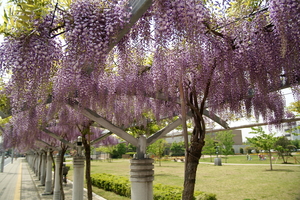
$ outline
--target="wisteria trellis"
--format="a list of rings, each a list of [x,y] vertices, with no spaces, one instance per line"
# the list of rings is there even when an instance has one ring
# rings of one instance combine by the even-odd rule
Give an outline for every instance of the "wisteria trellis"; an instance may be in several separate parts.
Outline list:
[[[219,114],[229,111],[239,116],[243,110],[249,115],[253,114],[257,117],[262,116],[265,121],[276,123],[288,116],[284,111],[284,99],[279,90],[282,86],[283,78],[293,88],[294,94],[298,94],[298,86],[300,73],[299,60],[300,8],[298,0],[267,0],[268,9],[251,16],[251,20],[241,20],[235,23],[231,23],[218,30],[213,28],[220,26],[219,19],[214,16],[202,1],[186,0],[154,0],[151,6],[119,42],[114,41],[120,31],[130,23],[131,11],[127,1],[82,1],[73,1],[69,10],[49,14],[34,21],[34,32],[16,37],[7,37],[1,48],[1,71],[11,70],[13,73],[8,92],[13,110],[14,122],[20,122],[17,117],[25,102],[27,107],[35,108],[38,103],[47,99],[50,93],[52,96],[51,111],[55,112],[67,102],[76,101],[80,106],[94,110],[104,118],[119,126],[128,126],[134,122],[144,123],[143,115],[144,111],[152,111],[158,121],[162,116],[172,116],[180,114],[179,98],[185,98],[186,106],[193,111],[195,123],[201,133],[205,133],[205,126],[202,119],[204,108]],[[47,121],[45,111],[47,106],[41,107],[29,116]],[[64,46],[58,39],[55,27],[59,24],[64,24]],[[178,88],[181,82],[185,93],[180,95]],[[19,126],[26,128],[28,120],[24,120]],[[110,44],[115,42],[116,46],[110,51]],[[165,95],[164,99],[154,98],[161,94]],[[195,136],[204,140],[198,132]],[[204,144],[199,140],[199,147]]]

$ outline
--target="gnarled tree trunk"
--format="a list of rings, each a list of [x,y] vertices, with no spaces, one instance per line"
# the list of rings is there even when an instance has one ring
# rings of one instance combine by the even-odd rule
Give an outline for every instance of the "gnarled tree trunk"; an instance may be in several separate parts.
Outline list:
[[[92,125],[93,121],[90,121],[87,125],[83,126],[83,130],[81,132],[83,137],[81,138],[84,140],[82,140],[85,151],[86,163],[86,171],[85,175],[87,187],[87,194],[88,200],[92,200],[93,199],[92,194],[92,186],[91,179],[90,174],[91,176],[91,154],[90,137],[90,126]]]
[[[204,137],[198,138],[195,136],[200,135],[200,132],[204,133],[202,132],[204,131],[199,131],[197,127],[195,127],[193,131],[193,135],[191,141],[190,148],[186,151],[185,162],[185,172],[184,185],[184,189],[182,197],[182,199],[187,200],[193,200],[194,198],[194,191],[196,179],[196,175],[197,169],[202,153],[202,149],[204,145]]]
[[[196,174],[198,165],[202,154],[202,150],[205,144],[205,137],[206,129],[205,122],[203,117],[203,113],[205,108],[205,103],[208,96],[212,75],[216,66],[216,63],[211,70],[210,78],[208,78],[206,87],[200,104],[198,104],[198,97],[195,86],[190,87],[190,91],[189,95],[181,95],[186,101],[188,106],[192,112],[194,123],[194,129],[191,137],[190,146],[186,148],[185,163],[185,171],[184,186],[184,190],[182,196],[183,200],[194,200],[194,191],[196,179]],[[182,106],[186,106],[183,103]]]
[[[65,196],[63,186],[63,165],[65,152],[66,152],[68,148],[69,147],[63,144],[61,144],[61,154],[58,156],[60,156],[60,160],[61,160],[59,168],[59,173],[58,171],[60,180],[59,182],[60,184],[61,197],[61,200],[65,200]]]
[[[92,187],[90,175],[91,171],[90,173],[91,165],[91,160],[90,162],[91,154],[90,145],[86,138],[84,136],[83,139],[83,143],[85,151],[86,163],[86,173],[85,173],[87,188],[87,192],[88,200],[92,200]]]

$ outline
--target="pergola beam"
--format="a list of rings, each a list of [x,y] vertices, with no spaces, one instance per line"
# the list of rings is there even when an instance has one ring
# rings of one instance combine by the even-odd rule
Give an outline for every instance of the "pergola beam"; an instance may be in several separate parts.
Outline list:
[[[37,140],[35,141],[43,144],[51,148],[52,149],[59,149],[57,148],[56,148],[44,141],[39,139],[35,139]],[[43,147],[37,144],[39,146],[42,148],[43,148]]]
[[[114,133],[111,132],[109,132],[105,134],[96,139],[91,141],[90,144],[92,145],[106,138],[112,134]]]
[[[168,125],[164,128],[160,130],[154,134],[152,135],[148,138],[147,139],[147,145],[149,145],[153,143],[157,140],[164,137],[166,134],[173,130],[177,127],[182,124],[182,119],[180,118],[176,120],[175,121]]]
[[[74,144],[73,144],[61,137],[62,136],[57,135],[49,130],[45,128],[41,130],[50,136],[56,139],[69,146],[73,148],[74,146]]]
[[[129,22],[124,28],[119,31],[109,46],[108,51],[112,50],[114,46],[116,46],[119,41],[129,32],[132,27],[138,20],[147,10],[152,4],[152,0],[130,0],[129,3],[129,7],[131,7],[132,8],[130,21]]]
[[[122,129],[116,126],[104,118],[99,115],[94,111],[90,109],[86,108],[80,108],[78,104],[74,103],[69,103],[70,106],[88,118],[94,121],[100,125],[107,129],[113,133],[117,135],[125,140],[135,146],[137,146],[138,142],[138,140],[134,137]]]
[[[238,129],[249,128],[253,127],[260,126],[272,125],[272,123],[264,122],[260,123],[250,124],[244,125],[233,127],[226,129],[221,129],[207,130],[206,133],[218,132],[221,131],[234,130]],[[291,122],[300,121],[300,118],[296,118],[292,119],[284,119],[280,120],[280,123],[287,123]]]
[[[262,123],[258,123],[243,125],[239,126],[231,127],[227,129],[217,129],[207,130],[206,133],[214,133],[223,131],[234,130],[248,128],[259,126],[273,125],[271,123],[263,122]],[[296,118],[292,119],[283,119],[279,122],[282,123],[288,123],[298,121],[300,121],[300,118]],[[163,138],[176,137],[183,137],[183,134],[179,134],[179,135],[168,136],[164,136]]]

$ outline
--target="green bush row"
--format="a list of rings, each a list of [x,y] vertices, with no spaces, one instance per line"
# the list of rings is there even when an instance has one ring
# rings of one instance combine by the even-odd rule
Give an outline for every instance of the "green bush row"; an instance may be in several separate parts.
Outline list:
[[[101,173],[102,174],[98,173],[96,174],[92,174],[91,177],[92,184],[97,187],[103,189],[107,191],[111,191],[117,194],[122,196],[129,197],[130,199],[131,193],[131,188],[129,179],[127,177],[117,176],[109,174]],[[156,200],[181,200],[181,197],[183,189],[182,187],[165,185],[159,184],[154,184],[153,187],[153,199]],[[214,194],[197,191],[195,191],[195,199],[198,200],[216,200],[216,195]]]
[[[158,183],[153,186],[153,194],[154,192],[153,199],[156,200],[181,200],[183,189],[182,187],[177,186],[163,185]],[[216,196],[215,194],[207,193],[199,191],[195,191],[194,194],[196,200],[216,200]]]
[[[111,191],[119,195],[127,197],[130,197],[131,193],[130,181],[125,177],[102,173],[99,173],[95,174],[91,174],[91,179],[92,185],[93,185],[99,188],[103,189],[107,191]]]

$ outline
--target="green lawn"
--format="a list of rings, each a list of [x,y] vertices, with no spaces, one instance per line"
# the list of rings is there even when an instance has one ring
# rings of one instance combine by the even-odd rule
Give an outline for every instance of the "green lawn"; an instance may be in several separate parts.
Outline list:
[[[270,171],[269,161],[259,161],[256,155],[251,161],[246,161],[246,156],[229,156],[226,164],[223,158],[222,160],[223,166],[217,166],[207,163],[211,160],[209,158],[201,159],[198,168],[196,184],[195,189],[200,191],[209,192],[217,194],[217,199],[222,200],[262,200],[300,200],[300,165],[291,164],[281,165],[282,160],[277,160],[277,164],[273,165],[273,171]],[[171,185],[183,186],[184,163],[169,161],[162,161],[161,166],[158,165],[158,162],[154,164],[155,176],[154,184],[159,183]],[[120,159],[118,160],[114,160],[111,163],[103,161],[92,161],[92,173],[108,173],[116,175],[123,175],[129,177],[130,167],[130,160]],[[109,192],[106,192],[102,190],[93,191],[109,200],[128,200],[128,198],[120,197]],[[69,173],[68,177],[72,178],[72,169]],[[297,159],[300,160],[300,156],[298,155]],[[256,164],[254,165],[244,165],[246,164]],[[274,164],[276,159],[275,157]]]
[[[266,160],[259,160],[258,155],[256,154],[250,154],[251,160],[247,160],[247,156],[245,155],[240,155],[230,156],[224,157],[226,156],[221,156],[222,158],[222,163],[228,163],[247,164],[269,164],[270,162],[267,153],[264,153],[266,154],[262,154],[266,157]],[[275,154],[271,155],[273,156],[272,163],[276,164],[280,164],[283,162],[281,158],[280,158]],[[291,157],[289,157],[288,160],[289,163],[295,163],[295,157],[300,163],[300,154],[298,154]],[[201,162],[211,162],[211,159],[213,163],[215,157],[210,158],[209,156],[205,156],[205,158],[201,158],[200,161]]]

